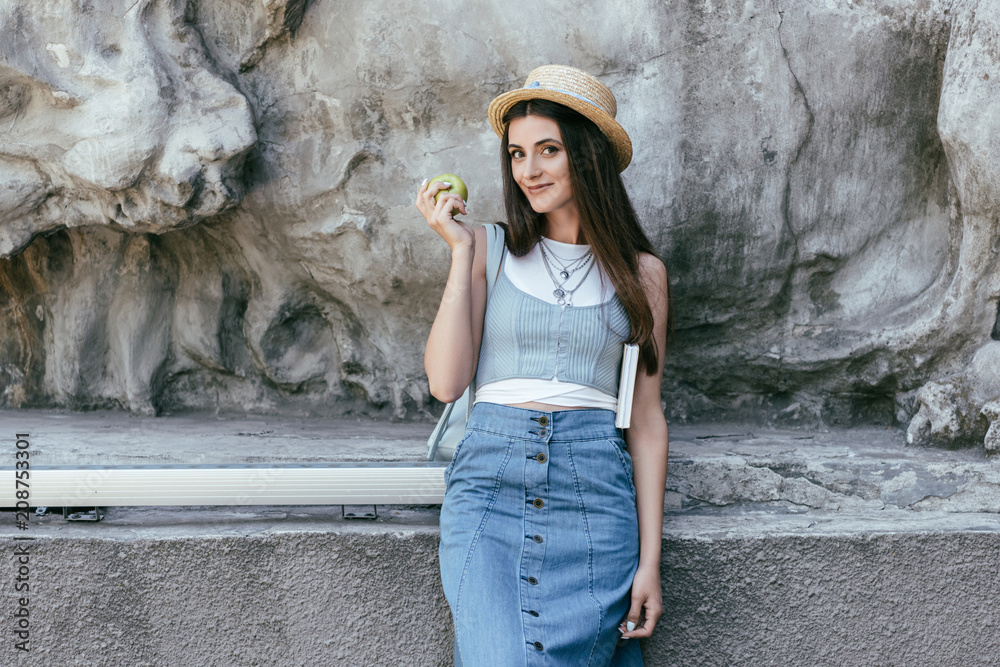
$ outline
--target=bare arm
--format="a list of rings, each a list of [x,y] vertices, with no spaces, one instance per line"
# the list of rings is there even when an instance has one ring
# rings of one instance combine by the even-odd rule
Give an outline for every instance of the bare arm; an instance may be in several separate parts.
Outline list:
[[[424,363],[432,395],[442,402],[452,402],[459,399],[474,377],[482,335],[486,300],[486,229],[481,227],[473,231],[468,225],[453,218],[451,212],[454,207],[465,213],[465,203],[458,195],[449,193],[442,195],[436,205],[433,198],[442,185],[435,183],[430,186],[422,185],[417,196],[416,205],[432,229],[446,241],[451,249],[451,267],[440,305],[425,347]]]
[[[640,542],[640,555],[638,569],[633,581],[631,605],[627,620],[635,624],[635,629],[624,633],[625,637],[649,637],[662,613],[662,594],[660,578],[660,564],[664,493],[667,469],[668,443],[668,430],[661,406],[660,390],[666,340],[667,302],[667,276],[664,264],[651,255],[641,254],[640,259],[640,276],[654,317],[654,337],[658,353],[657,372],[651,376],[640,371],[636,381],[630,428],[624,432],[633,463]]]

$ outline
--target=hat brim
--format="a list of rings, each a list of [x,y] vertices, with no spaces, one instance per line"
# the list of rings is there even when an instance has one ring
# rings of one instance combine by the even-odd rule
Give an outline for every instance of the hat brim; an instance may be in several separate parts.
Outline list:
[[[488,117],[491,125],[498,136],[502,137],[504,130],[503,117],[512,106],[522,101],[534,99],[543,99],[559,103],[580,113],[596,124],[609,140],[614,151],[619,172],[623,171],[630,163],[632,156],[632,146],[629,136],[613,116],[596,106],[561,92],[542,88],[521,88],[499,95],[488,106]]]

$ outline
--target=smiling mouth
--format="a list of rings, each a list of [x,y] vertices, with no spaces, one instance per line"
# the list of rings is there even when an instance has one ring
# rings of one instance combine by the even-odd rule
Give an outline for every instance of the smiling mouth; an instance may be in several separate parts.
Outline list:
[[[541,192],[552,184],[542,184],[535,186],[528,186],[527,191],[532,194],[536,194]]]

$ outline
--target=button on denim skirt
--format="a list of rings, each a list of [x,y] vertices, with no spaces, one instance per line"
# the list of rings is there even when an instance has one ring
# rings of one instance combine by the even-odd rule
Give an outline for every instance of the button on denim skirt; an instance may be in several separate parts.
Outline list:
[[[445,473],[446,492],[441,511],[440,563],[443,587],[454,619],[456,664],[465,667],[504,667],[522,665],[622,666],[643,665],[637,640],[619,640],[618,626],[628,613],[631,587],[639,556],[638,530],[631,461],[611,410],[592,409],[543,412],[489,403],[476,403],[464,434]]]

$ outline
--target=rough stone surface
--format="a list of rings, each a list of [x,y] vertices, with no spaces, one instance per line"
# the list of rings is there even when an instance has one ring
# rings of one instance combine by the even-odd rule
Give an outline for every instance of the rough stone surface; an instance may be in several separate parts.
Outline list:
[[[948,451],[906,446],[902,432],[882,429],[856,429],[806,435],[796,431],[749,431],[744,428],[702,427],[673,429],[665,506],[677,509],[698,508],[722,509],[752,506],[791,511],[821,510],[872,517],[899,510],[969,513],[1000,513],[1000,466],[981,450]]]
[[[435,409],[422,368],[422,349],[446,275],[447,249],[424,225],[411,202],[422,177],[454,170],[470,184],[473,224],[500,219],[497,142],[484,117],[489,100],[542,62],[564,62],[596,72],[618,94],[621,121],[636,142],[634,162],[624,175],[640,217],[671,269],[678,327],[668,361],[664,398],[672,420],[745,416],[780,425],[907,422],[917,412],[916,389],[961,373],[995,327],[1000,297],[996,88],[992,57],[1000,41],[1000,9],[986,0],[880,0],[659,2],[635,0],[583,10],[559,0],[514,5],[484,0],[463,7],[461,24],[432,5],[385,0],[348,7],[328,0],[142,0],[94,0],[62,13],[54,3],[3,0],[0,21],[21,27],[4,47],[0,86],[0,276],[0,400],[6,406],[118,407],[151,415],[194,409],[328,415],[367,413],[426,420]]]
[[[1000,450],[1000,400],[996,400],[986,403],[983,407],[981,413],[984,418],[990,422],[990,426],[984,439],[985,448],[989,451],[993,451]]]
[[[982,443],[990,450],[996,449],[996,439],[1000,424],[995,406],[1000,396],[1000,342],[990,342],[976,352],[963,375],[954,377],[947,383],[930,382],[919,389],[916,398],[919,409],[911,421],[907,433],[907,441],[911,444],[932,444],[946,446],[959,446]]]
[[[0,257],[18,253],[35,235],[55,228],[110,224],[134,232],[160,232],[204,220],[237,203],[243,193],[242,161],[257,139],[252,111],[246,97],[220,75],[205,49],[203,37],[194,21],[194,5],[186,0],[144,0],[137,2],[66,3],[46,0],[8,0],[0,4],[0,22],[8,36],[0,46],[0,122],[5,126],[0,152]]]

